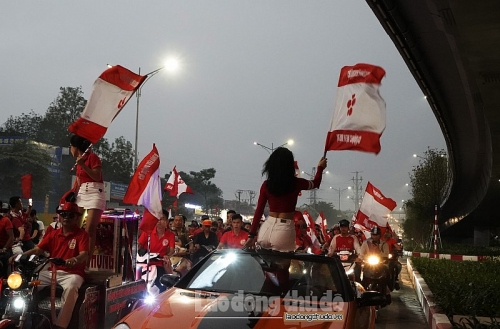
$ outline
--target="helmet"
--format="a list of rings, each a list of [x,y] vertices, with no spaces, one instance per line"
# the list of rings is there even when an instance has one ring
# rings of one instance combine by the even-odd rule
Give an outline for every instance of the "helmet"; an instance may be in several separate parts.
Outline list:
[[[77,204],[72,202],[65,202],[64,204],[59,207],[58,206],[57,213],[62,213],[66,212],[69,213],[75,213],[79,215],[82,215],[81,212],[80,212]]]
[[[371,234],[378,235],[382,234],[381,233],[381,231],[379,227],[377,226],[375,226],[371,228]]]
[[[203,219],[202,225],[205,226],[210,226],[212,225],[212,221],[208,219],[204,220]]]
[[[340,227],[345,226],[349,227],[350,223],[348,220],[344,219],[343,219],[339,221],[339,225]]]

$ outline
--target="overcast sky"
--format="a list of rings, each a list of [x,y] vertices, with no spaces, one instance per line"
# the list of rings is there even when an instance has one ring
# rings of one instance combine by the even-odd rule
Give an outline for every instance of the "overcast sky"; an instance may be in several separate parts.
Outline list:
[[[268,154],[266,150],[252,144],[255,140],[269,147],[281,144],[292,138],[296,143],[290,147],[301,169],[310,173],[322,155],[333,109],[340,68],[362,62],[382,66],[387,72],[379,90],[387,105],[387,126],[381,140],[382,150],[378,155],[349,151],[328,152],[328,169],[317,197],[338,207],[338,193],[328,187],[342,189],[353,185],[354,172],[359,172],[364,188],[369,181],[399,204],[409,197],[407,184],[410,170],[419,162],[411,154],[422,154],[428,147],[445,149],[444,139],[431,109],[396,49],[364,0],[306,1],[302,0],[152,1],[3,1],[0,5],[0,42],[1,64],[0,124],[10,116],[33,111],[42,115],[59,93],[59,88],[82,86],[85,98],[89,99],[94,80],[106,69],[106,63],[119,64],[136,72],[146,73],[161,67],[166,57],[175,56],[181,60],[180,70],[174,75],[162,71],[143,85],[140,101],[139,140],[139,159],[145,156],[155,142],[160,153],[162,176],[174,168],[187,172],[213,167],[218,171],[213,182],[223,190],[225,199],[235,199],[235,190],[252,190],[258,193],[262,180],[260,172]],[[134,96],[111,125],[105,136],[110,140],[123,136],[134,144],[135,134],[136,100]],[[347,191],[342,194],[341,209],[354,208],[354,203],[346,198],[353,193]],[[309,193],[304,193],[298,205],[308,202]]]

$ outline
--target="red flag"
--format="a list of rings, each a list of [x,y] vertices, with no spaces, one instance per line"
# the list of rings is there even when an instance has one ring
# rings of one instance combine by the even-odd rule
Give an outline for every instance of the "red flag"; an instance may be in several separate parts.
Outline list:
[[[357,64],[353,66],[346,66],[341,69],[338,86],[336,101],[329,131],[327,135],[325,147],[325,152],[329,150],[353,150],[369,152],[377,154],[380,152],[380,138],[385,128],[386,114],[386,107],[385,102],[381,97],[379,93],[379,88],[382,79],[385,75],[385,70],[380,67],[368,64]]]
[[[153,144],[153,149],[140,163],[135,172],[128,187],[122,202],[137,205],[142,205],[146,208],[139,228],[149,234],[150,234],[161,217],[162,215],[161,194],[160,175],[159,170],[160,162],[160,158],[157,150],[155,144]]]
[[[194,194],[190,187],[183,181],[176,169],[175,165],[169,178],[165,186],[164,187],[164,191],[169,191],[169,196],[174,196],[178,198],[182,193],[185,193]]]
[[[32,184],[32,174],[26,174],[21,177],[21,178],[22,198],[27,199],[31,198]]]
[[[126,103],[147,77],[138,75],[119,65],[116,65],[104,71],[94,83],[93,91],[80,118],[79,118],[69,126],[69,131],[88,140],[93,144],[98,142],[105,134],[110,124],[118,114]]]
[[[306,211],[303,212],[303,217],[308,227],[307,228],[307,233],[311,239],[312,243],[313,243],[312,252],[315,254],[320,254],[321,252],[321,246],[315,232],[315,224],[313,219],[311,215]]]
[[[397,205],[395,201],[390,198],[385,197],[381,192],[369,182],[368,183],[360,207],[356,216],[356,222],[369,230],[374,226],[385,227],[388,222],[388,215]]]

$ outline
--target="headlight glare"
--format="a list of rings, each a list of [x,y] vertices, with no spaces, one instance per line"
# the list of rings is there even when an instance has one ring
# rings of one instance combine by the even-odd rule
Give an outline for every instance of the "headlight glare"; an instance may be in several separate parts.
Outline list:
[[[380,258],[379,257],[375,255],[371,255],[370,257],[369,255],[367,262],[371,265],[375,265],[379,264],[380,260]]]
[[[7,280],[7,285],[8,283],[9,288],[13,289],[17,289],[20,287],[21,287],[23,280],[21,274],[18,272],[12,272],[9,276]]]

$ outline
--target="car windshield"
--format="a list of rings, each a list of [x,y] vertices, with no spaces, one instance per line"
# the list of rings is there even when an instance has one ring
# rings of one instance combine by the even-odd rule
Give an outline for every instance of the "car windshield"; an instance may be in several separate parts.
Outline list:
[[[193,290],[216,292],[236,293],[241,291],[258,295],[283,296],[332,296],[339,294],[343,295],[345,285],[338,269],[331,258],[307,257],[283,253],[253,253],[224,251],[211,254],[197,270],[193,269],[195,275],[189,275],[178,283],[177,287]]]

